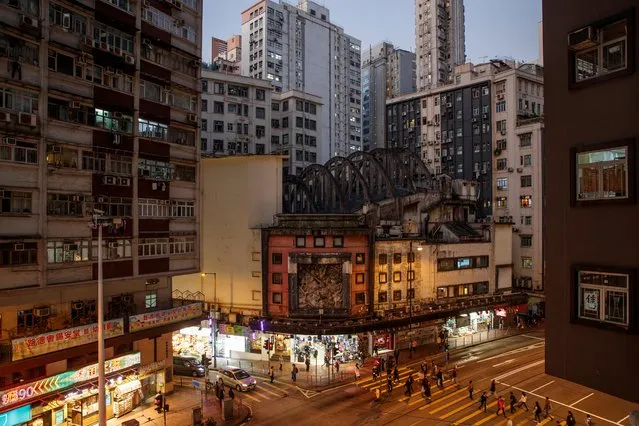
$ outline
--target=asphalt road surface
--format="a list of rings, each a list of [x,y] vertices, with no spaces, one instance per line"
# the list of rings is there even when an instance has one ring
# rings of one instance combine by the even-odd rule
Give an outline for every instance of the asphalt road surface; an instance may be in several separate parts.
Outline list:
[[[375,383],[371,377],[361,377],[359,381],[318,393],[299,389],[286,379],[278,380],[273,384],[259,382],[257,391],[243,394],[244,402],[251,407],[254,416],[247,424],[262,425],[395,425],[399,426],[436,425],[505,425],[510,417],[514,426],[535,425],[533,407],[537,401],[543,409],[545,397],[549,397],[552,405],[551,417],[543,418],[539,424],[562,425],[570,409],[580,425],[586,424],[586,415],[590,414],[595,425],[600,426],[608,425],[629,426],[628,413],[639,408],[635,404],[544,374],[544,331],[531,331],[531,333],[507,338],[456,351],[451,356],[448,366],[458,365],[457,385],[446,378],[443,391],[431,379],[432,401],[427,401],[420,393],[418,372],[422,361],[434,361],[446,369],[441,356],[400,361],[400,381],[390,395],[386,392],[385,379]],[[531,411],[521,408],[510,414],[508,401],[511,390],[519,400],[522,392],[528,393],[527,404]],[[483,391],[488,391],[492,378],[497,382],[496,395],[488,398],[487,413],[479,410],[479,397]],[[410,373],[416,378],[411,398],[406,397],[404,383]],[[506,401],[506,419],[503,415],[497,416],[497,398],[500,394]],[[474,400],[469,399],[467,387],[471,379],[474,385]],[[382,393],[381,401],[375,402],[375,391],[378,387]]]

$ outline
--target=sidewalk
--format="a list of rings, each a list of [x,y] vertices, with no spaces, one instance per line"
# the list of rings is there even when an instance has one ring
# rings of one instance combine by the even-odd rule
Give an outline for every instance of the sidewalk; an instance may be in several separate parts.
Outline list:
[[[299,370],[295,384],[292,382],[291,373],[293,363],[283,363],[281,372],[279,362],[262,360],[257,361],[225,358],[217,357],[217,366],[231,365],[244,369],[251,374],[264,380],[269,380],[268,373],[271,365],[275,370],[275,380],[282,383],[293,384],[302,389],[319,391],[355,381],[355,361],[340,364],[339,372],[336,372],[334,367],[323,367],[323,360],[317,360],[317,368],[313,358],[311,362],[310,371],[306,373],[306,366],[301,363],[296,363]],[[497,330],[486,331],[463,337],[449,338],[449,350],[452,358],[456,350],[529,332],[543,329],[543,324],[535,328],[514,329],[514,327]],[[428,361],[434,360],[438,364],[444,364],[444,355],[437,343],[419,346],[410,355],[407,349],[400,349],[399,364],[404,365],[411,363],[412,361],[428,357]],[[373,357],[368,357],[360,368],[360,375],[364,377],[372,375]]]
[[[188,386],[181,386],[175,385],[172,393],[166,395],[166,401],[170,409],[166,414],[166,425],[193,425],[192,409],[199,407],[203,407],[202,420],[205,426],[208,419],[213,419],[217,425],[238,425],[244,422],[251,413],[249,408],[241,403],[237,395],[234,402],[233,419],[226,422],[222,416],[222,411],[218,399],[212,394],[202,396],[201,392]],[[164,414],[156,411],[152,401],[137,408],[132,412],[116,419],[112,419],[107,422],[107,426],[119,426],[129,420],[137,420],[140,425],[149,424],[157,426],[164,425]]]

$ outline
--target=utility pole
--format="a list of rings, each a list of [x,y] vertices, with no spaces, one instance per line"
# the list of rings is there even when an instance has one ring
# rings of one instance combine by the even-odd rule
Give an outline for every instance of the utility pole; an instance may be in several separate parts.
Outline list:
[[[412,258],[413,254],[413,244],[412,239],[409,243],[408,266],[408,276],[409,290],[408,294],[409,298],[409,331],[412,327],[413,296],[412,285],[413,280],[412,273],[412,263],[414,259]],[[409,353],[412,348],[409,340]]]

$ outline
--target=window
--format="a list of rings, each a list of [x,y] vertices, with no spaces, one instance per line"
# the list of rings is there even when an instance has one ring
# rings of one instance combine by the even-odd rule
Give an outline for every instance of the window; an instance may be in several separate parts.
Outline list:
[[[378,275],[378,280],[380,284],[384,284],[388,282],[388,276],[386,272],[380,272]]]
[[[69,241],[51,241],[47,242],[47,258],[49,264],[62,263],[84,262],[89,260],[89,248],[90,240],[81,241],[83,240],[71,240]]]
[[[146,294],[145,295],[145,309],[150,309],[157,308],[157,290],[147,290]]]
[[[282,273],[278,272],[274,272],[273,274],[272,272],[272,284],[282,284]]]
[[[217,114],[224,114],[224,102],[213,101],[213,112]]]
[[[413,288],[411,288],[407,290],[407,299],[414,299],[415,297],[415,289]]]
[[[306,237],[304,236],[297,236],[295,239],[295,246],[299,248],[307,246],[306,245]]]
[[[171,217],[176,218],[190,218],[195,217],[195,201],[191,201],[171,200]]]
[[[447,258],[439,259],[438,260],[437,268],[438,272],[442,272],[465,269],[486,268],[489,264],[489,260],[488,256],[476,256],[472,257]]]
[[[116,197],[97,197],[94,202],[93,206],[97,209],[105,211],[107,216],[118,217],[132,217],[133,206],[132,202],[132,198]]]
[[[488,294],[489,290],[489,286],[488,282],[477,282],[475,283],[462,284],[447,286],[441,286],[437,288],[437,298],[440,299],[470,296],[475,295]]]
[[[272,253],[272,264],[282,264],[282,253]]]
[[[85,197],[84,195],[80,195],[68,193],[63,194],[47,193],[47,214],[50,216],[63,216],[80,217],[84,216],[84,210],[85,200],[91,197]]]
[[[503,158],[499,158],[501,159],[497,159],[497,170],[506,170],[507,168],[507,159]]]
[[[168,218],[170,215],[170,211],[169,200],[146,199],[140,198],[138,201],[138,211],[140,217],[151,218]]]
[[[110,239],[102,241],[102,260],[118,260],[132,257],[131,240],[123,239]],[[98,258],[98,240],[91,240],[91,252],[90,250],[91,260],[96,261]]]
[[[0,87],[0,108],[11,110],[17,113],[22,112],[32,114],[37,113],[38,109],[38,97],[36,93],[24,91],[12,88],[4,87]]]
[[[272,303],[275,304],[281,304],[282,302],[282,293],[280,292],[276,292],[272,293]]]
[[[201,138],[201,151],[206,152],[204,151],[208,151],[208,143],[207,138]]]
[[[393,273],[393,282],[401,282],[401,277],[402,275],[400,271],[396,271],[394,272]]]
[[[355,280],[356,284],[364,284],[365,280],[365,273],[356,273],[355,276]]]
[[[159,123],[140,118],[138,121],[139,125],[138,126],[139,136],[143,138],[153,138],[168,141],[168,125]]]
[[[258,125],[255,128],[255,134],[257,138],[261,138],[265,137],[265,132],[266,134],[265,127],[266,126],[262,126]]]
[[[223,133],[224,131],[224,121],[214,120],[213,124],[214,124],[213,128],[213,132],[219,133]],[[205,119],[202,119],[203,127],[204,127]],[[203,128],[202,130],[206,130],[207,129]]]
[[[174,168],[171,164],[160,161],[151,160],[145,159],[138,159],[138,175],[141,177],[145,177],[152,180],[161,181],[169,181],[173,180]]]
[[[521,187],[531,187],[532,185],[532,176],[530,175],[525,175],[520,177],[521,185]]]
[[[504,177],[500,178],[497,178],[496,182],[498,191],[499,190],[507,190],[508,188],[508,178]]]
[[[256,96],[256,100],[265,100],[265,90],[261,89],[256,89],[255,92]]]
[[[627,36],[635,31],[629,25],[634,25],[633,19],[624,18],[614,18],[601,23],[586,27],[569,34],[568,41],[571,52],[572,82],[577,83],[623,71],[631,72],[628,65],[632,63],[632,58],[627,55],[634,55],[634,40]]]
[[[225,92],[225,85],[222,83],[214,83],[213,93],[216,94],[224,94]]]
[[[530,226],[531,224],[532,226],[532,216],[523,216],[523,219],[522,224]]]
[[[388,295],[387,291],[382,291],[378,292],[378,302],[381,303],[387,303],[388,301]]]
[[[532,245],[532,235],[520,235],[521,248],[522,247],[531,247]]]
[[[0,137],[0,161],[4,161],[25,164],[38,164],[38,144],[24,141],[9,137]]]
[[[5,189],[2,192],[0,213],[9,214],[30,214],[32,211],[32,193],[30,192],[9,190]]]
[[[634,279],[630,272],[620,271],[604,268],[582,267],[576,266],[577,305],[577,319],[606,323],[626,328],[630,326],[630,319],[632,318],[630,296],[630,284]]]
[[[105,44],[115,52],[121,51],[132,55],[134,51],[134,36],[111,27],[94,20],[93,25],[93,39],[100,42],[101,44]],[[170,16],[168,20],[171,20]]]
[[[531,269],[533,268],[533,264],[532,259],[533,258],[529,257],[522,256],[521,259],[521,267],[524,269]]]
[[[261,107],[256,107],[255,111],[256,115],[256,118],[261,119],[265,119],[265,108]]]
[[[394,290],[393,293],[393,301],[401,301],[402,299],[402,291],[400,290]]]
[[[496,141],[496,149],[498,150],[502,150],[502,151],[507,149],[507,140],[505,139],[501,139]],[[499,155],[499,154],[500,153],[496,154]]]
[[[357,253],[355,259],[355,263],[358,264],[365,264],[365,253]]]
[[[532,156],[531,154],[527,154],[520,157],[520,162],[522,166],[531,166],[532,162]]]
[[[229,84],[227,88],[228,90],[228,95],[233,96],[248,98],[249,96],[249,91],[248,87]]]
[[[359,292],[355,294],[355,304],[358,305],[362,305],[366,304],[366,293],[364,292]]]
[[[402,262],[402,257],[401,253],[394,253],[393,256],[393,264],[401,264]]]
[[[386,265],[388,262],[388,255],[386,254],[379,254],[378,257],[378,264],[381,265]]]
[[[532,133],[527,133],[519,135],[520,145],[520,147],[530,147],[532,144]]]
[[[633,164],[629,160],[631,145],[627,145],[573,153],[576,166],[576,200],[581,201],[586,201],[620,199],[628,199],[632,178],[629,174],[629,164]]]
[[[344,241],[343,236],[333,236],[332,240],[333,242],[333,247],[344,247]]]
[[[8,267],[22,265],[33,265],[37,264],[37,243],[33,242],[24,243],[23,241],[18,243],[0,243],[0,267]]]
[[[295,117],[296,119],[296,128],[303,128],[304,126],[304,121],[303,117]]]
[[[521,195],[520,198],[520,203],[521,207],[528,208],[532,207],[532,196],[530,195]]]
[[[113,112],[95,108],[95,126],[98,127],[116,132],[131,134],[133,133],[133,116],[119,112]]]
[[[325,241],[324,237],[314,237],[314,247],[325,247]]]
[[[184,255],[191,254],[195,253],[195,236],[187,236],[183,237],[169,237],[169,253],[172,255]]]

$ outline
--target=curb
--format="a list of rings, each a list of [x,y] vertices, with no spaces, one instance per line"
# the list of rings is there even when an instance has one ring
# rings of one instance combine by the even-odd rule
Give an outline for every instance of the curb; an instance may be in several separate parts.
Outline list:
[[[245,405],[243,404],[247,409],[248,412],[244,419],[240,421],[237,425],[243,425],[250,421],[252,419],[253,413],[252,409],[249,405]]]

